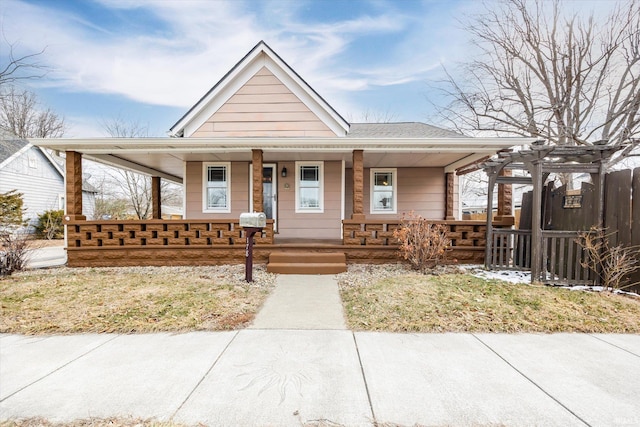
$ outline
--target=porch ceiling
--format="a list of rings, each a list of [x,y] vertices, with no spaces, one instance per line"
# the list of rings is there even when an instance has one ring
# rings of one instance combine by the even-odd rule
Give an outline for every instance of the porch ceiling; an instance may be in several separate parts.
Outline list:
[[[347,167],[351,167],[353,150],[364,150],[364,167],[443,167],[449,172],[480,158],[510,147],[530,143],[534,139],[524,138],[409,138],[378,139],[335,138],[165,138],[100,138],[96,139],[30,139],[34,145],[60,151],[74,151],[82,153],[84,158],[182,183],[185,161],[251,161],[251,149],[262,149],[264,162],[277,162],[303,160],[345,161]]]

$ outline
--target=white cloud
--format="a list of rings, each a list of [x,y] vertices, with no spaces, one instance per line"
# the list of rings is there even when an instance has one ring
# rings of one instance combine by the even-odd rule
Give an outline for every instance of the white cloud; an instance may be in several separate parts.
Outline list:
[[[40,6],[15,0],[5,0],[2,17],[5,34],[20,42],[25,51],[36,51],[48,46],[43,58],[54,70],[46,79],[36,83],[68,91],[119,95],[146,104],[189,108],[262,38],[334,107],[347,115],[370,107],[359,107],[353,96],[362,91],[423,80],[439,68],[439,63],[461,55],[463,43],[447,11],[438,11],[429,2],[430,12],[421,17],[403,9],[403,3],[374,3],[375,7],[346,18],[322,22],[303,22],[301,18],[306,2],[176,1],[113,1],[100,0],[99,4],[120,14],[142,13],[158,26],[142,32],[143,24],[120,30],[106,22],[98,23],[52,6]],[[371,35],[393,39],[393,45],[361,62],[355,60],[360,49],[377,48],[365,45]],[[96,133],[78,123],[78,128],[91,133]]]

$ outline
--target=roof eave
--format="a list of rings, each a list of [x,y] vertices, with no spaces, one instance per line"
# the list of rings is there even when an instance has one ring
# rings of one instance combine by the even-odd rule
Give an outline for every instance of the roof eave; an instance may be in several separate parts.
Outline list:
[[[536,138],[374,138],[344,138],[340,137],[330,138],[190,138],[178,139],[166,138],[102,138],[80,139],[29,139],[34,145],[61,151],[73,151],[98,153],[117,152],[186,152],[225,150],[230,151],[244,151],[253,149],[282,150],[326,150],[330,149],[353,150],[359,149],[375,151],[386,150],[400,152],[414,150],[436,149],[443,152],[458,152],[462,150],[468,150],[488,152],[500,150],[520,145],[527,145],[533,142]]]

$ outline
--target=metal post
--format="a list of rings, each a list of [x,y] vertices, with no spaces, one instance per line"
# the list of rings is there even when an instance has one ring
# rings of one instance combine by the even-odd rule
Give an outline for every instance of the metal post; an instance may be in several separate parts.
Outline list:
[[[244,229],[246,233],[245,263],[245,282],[252,282],[253,258],[253,239],[255,234],[262,231],[262,228],[252,227],[245,227]]]

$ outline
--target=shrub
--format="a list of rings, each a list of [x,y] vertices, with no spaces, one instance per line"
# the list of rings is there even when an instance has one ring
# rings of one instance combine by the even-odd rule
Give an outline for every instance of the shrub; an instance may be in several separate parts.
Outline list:
[[[409,261],[412,267],[423,272],[438,265],[445,257],[451,243],[451,240],[446,236],[448,231],[446,226],[442,224],[435,224],[431,223],[419,215],[417,215],[412,211],[407,215],[403,214],[401,221],[400,227],[394,231],[394,237],[398,240],[399,246],[399,257]]]
[[[22,227],[24,226],[23,215],[24,212],[22,194],[15,191],[0,194],[0,276],[6,276],[23,269],[27,262],[29,246],[28,235]]]
[[[13,272],[23,270],[28,262],[30,247],[29,234],[24,230],[11,230],[8,228],[3,228],[0,232],[0,276],[10,276]]]
[[[24,212],[22,194],[14,190],[0,194],[0,227],[15,226],[23,225],[23,216]]]
[[[610,244],[612,233],[607,234],[603,228],[593,227],[588,231],[580,232],[577,242],[583,249],[586,254],[586,259],[580,262],[582,266],[590,269],[598,276],[603,287],[609,290],[622,290],[635,285],[635,283],[630,283],[629,276],[640,268],[640,248],[636,246],[625,247],[621,245],[613,246]]]
[[[63,224],[64,210],[48,210],[38,216],[39,221],[35,228],[37,237],[44,238],[51,240],[54,239],[60,239],[64,237],[64,226]]]

